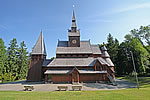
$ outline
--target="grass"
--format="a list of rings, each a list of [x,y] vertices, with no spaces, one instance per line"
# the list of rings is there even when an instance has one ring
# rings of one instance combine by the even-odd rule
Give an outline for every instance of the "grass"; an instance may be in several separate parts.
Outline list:
[[[46,99],[51,100],[149,100],[150,98],[150,94],[149,96],[150,90],[150,78],[148,77],[140,77],[139,80],[141,88],[139,90],[135,88],[130,89],[114,90],[110,90],[92,91],[63,91],[45,92],[39,92],[21,91],[0,91],[0,100],[48,100]],[[126,77],[119,77],[119,79],[123,79],[133,81],[131,82],[136,82],[132,78],[130,79]]]
[[[65,91],[58,92],[60,91],[50,92],[35,92],[19,91],[1,91],[0,94],[0,100],[48,100],[46,99],[51,100],[94,100],[127,100],[148,100],[150,96],[149,97],[150,89],[150,88],[143,88],[139,90],[135,89],[131,89],[117,90],[113,90],[97,91]]]

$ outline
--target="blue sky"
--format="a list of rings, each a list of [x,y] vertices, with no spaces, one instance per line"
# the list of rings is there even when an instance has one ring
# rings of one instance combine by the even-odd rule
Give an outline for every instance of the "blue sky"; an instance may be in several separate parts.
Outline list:
[[[138,28],[142,25],[150,25],[150,0],[0,0],[0,36],[4,41],[7,48],[9,43],[13,38],[16,38],[18,42],[25,41],[29,52],[31,52],[32,48],[36,42],[39,36],[42,28],[47,51],[48,58],[55,56],[56,47],[58,39],[61,40],[67,40],[68,36],[67,29],[71,28],[72,9],[72,5],[75,5],[75,13],[77,21],[77,25],[81,32],[81,40],[89,40],[90,38],[92,44],[99,44],[107,41],[107,37],[109,33],[110,33],[121,42],[124,40],[124,35],[128,33],[131,29]]]

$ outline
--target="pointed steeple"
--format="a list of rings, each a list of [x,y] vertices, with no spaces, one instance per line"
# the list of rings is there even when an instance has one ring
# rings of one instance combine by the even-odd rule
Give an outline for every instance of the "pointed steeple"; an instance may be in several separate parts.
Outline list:
[[[110,58],[110,56],[107,51],[107,49],[104,43],[103,44],[102,48],[101,46],[102,53],[102,57],[106,58]]]
[[[76,32],[76,27],[77,29],[76,24],[76,22],[74,10],[74,4],[73,7],[73,12],[72,21],[72,25],[71,30],[75,32]]]
[[[41,29],[41,33],[37,41],[32,50],[32,54],[34,55],[38,54],[42,54],[46,56],[47,54],[46,53],[45,42],[44,44],[43,33]]]
[[[74,7],[73,9],[73,13],[72,20],[77,20],[75,18]]]
[[[101,48],[103,51],[107,51],[107,49],[104,42],[103,41],[103,46]]]

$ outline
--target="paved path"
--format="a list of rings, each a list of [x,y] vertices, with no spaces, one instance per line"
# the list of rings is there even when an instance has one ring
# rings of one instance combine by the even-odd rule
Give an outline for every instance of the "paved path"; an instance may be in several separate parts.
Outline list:
[[[30,85],[34,86],[34,90],[32,91],[55,91],[59,90],[57,88],[57,86],[61,86],[63,85],[68,86],[68,89],[69,91],[72,90],[72,84],[44,84],[40,82],[41,83],[37,82],[27,83],[24,81],[19,81],[17,82],[12,82],[1,84],[0,85],[0,91],[6,91],[4,90],[15,91],[23,91],[24,87],[22,86],[26,85]],[[113,86],[108,84],[96,83],[83,83],[79,85],[82,85],[82,90],[86,90],[84,91],[89,90],[87,91],[92,90],[109,90],[120,89],[131,88],[135,88],[136,86],[136,84],[135,83],[131,83],[123,80],[119,80],[117,79],[116,81],[118,85],[117,86]]]

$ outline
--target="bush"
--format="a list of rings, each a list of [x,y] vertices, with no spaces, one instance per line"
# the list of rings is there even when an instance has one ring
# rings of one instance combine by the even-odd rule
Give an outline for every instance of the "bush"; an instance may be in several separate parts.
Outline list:
[[[15,81],[15,77],[10,73],[5,73],[1,75],[0,76],[0,80],[2,80],[2,84],[4,82],[12,81]]]

